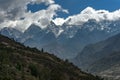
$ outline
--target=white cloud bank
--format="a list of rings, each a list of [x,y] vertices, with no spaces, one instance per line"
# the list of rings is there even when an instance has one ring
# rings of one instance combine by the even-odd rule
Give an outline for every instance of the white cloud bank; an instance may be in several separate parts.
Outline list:
[[[0,29],[4,27],[14,27],[21,31],[23,31],[27,29],[30,25],[34,23],[38,25],[43,28],[46,27],[53,18],[55,16],[57,16],[57,11],[61,11],[65,13],[69,13],[68,12],[67,10],[62,8],[60,5],[56,4],[55,4],[54,0],[0,0]],[[31,11],[27,12],[27,4],[29,4],[29,3],[33,4],[35,3],[37,4],[44,3],[49,6],[48,7],[47,9],[40,10],[34,13],[30,12]],[[20,19],[23,18],[25,19]]]
[[[14,27],[19,30],[22,31],[26,30],[30,25],[34,23],[38,25],[43,28],[44,28],[49,24],[51,20],[57,25],[62,25],[63,23],[67,23],[69,25],[80,25],[89,20],[90,19],[95,19],[96,21],[107,20],[116,20],[120,19],[120,10],[115,10],[117,11],[110,12],[106,10],[96,10],[90,7],[88,7],[82,11],[78,14],[71,16],[70,16],[67,18],[66,19],[62,18],[57,18],[53,20],[54,16],[57,16],[57,12],[60,11],[64,12],[65,13],[70,13],[65,9],[64,9],[59,5],[57,3],[56,5],[54,0],[0,0],[0,29],[4,27]],[[27,8],[27,4],[29,4],[29,3],[33,4],[35,3],[37,4],[44,3],[49,6],[48,7],[47,9],[40,10],[34,13],[30,12],[31,11],[27,12],[26,10]]]
[[[70,16],[64,21],[69,21],[67,23],[70,25],[80,25],[85,22],[89,20],[90,19],[94,19],[99,22],[99,21],[104,20],[108,20],[112,21],[120,19],[120,9],[112,12],[110,12],[106,10],[96,10],[91,7],[88,7],[82,11],[78,14],[76,15]]]
[[[60,26],[67,21],[63,18],[57,18],[52,21],[57,25],[61,25]]]

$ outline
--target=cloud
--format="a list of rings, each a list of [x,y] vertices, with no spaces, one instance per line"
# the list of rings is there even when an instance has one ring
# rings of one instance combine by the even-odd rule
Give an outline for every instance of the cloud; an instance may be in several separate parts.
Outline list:
[[[26,6],[26,4],[31,3],[35,4],[34,3],[40,4],[38,3],[45,3],[47,5],[55,3],[54,0],[0,0],[0,9],[3,10],[7,10],[5,9],[9,10],[14,9],[19,7],[20,8],[25,8]]]
[[[35,3],[40,4],[41,3],[45,3],[47,5],[52,4],[55,2],[52,0],[0,0],[0,14],[1,16],[3,12],[4,13],[7,14],[2,18],[4,19],[5,18],[9,20],[9,19],[12,20],[18,19],[24,15],[26,11],[27,7],[26,5],[30,3],[34,4]]]
[[[62,8],[62,7],[56,4],[53,4],[51,5],[45,10],[41,10],[37,12],[33,13],[35,14],[32,13],[28,14],[26,18],[29,18],[26,20],[32,20],[30,21],[42,27],[43,28],[45,28],[53,18],[55,16],[57,16],[56,12],[59,11],[65,10],[63,9]]]
[[[0,29],[4,27],[14,27],[21,31],[23,31],[27,29],[32,23],[33,25],[33,23],[38,25],[43,28],[46,27],[53,18],[55,16],[57,16],[57,12],[60,11],[67,13],[68,13],[68,11],[62,8],[60,5],[54,3],[56,2],[53,0],[0,0]],[[41,4],[39,3],[44,3],[49,7],[46,9],[40,10],[34,13],[29,12],[31,11],[27,12],[27,4]],[[23,19],[20,18],[25,18]]]
[[[67,18],[66,19],[68,25],[81,25],[91,19],[94,19],[99,22],[99,21],[106,20],[112,21],[120,19],[120,9],[112,12],[110,12],[106,10],[96,10],[91,7],[88,7],[86,8],[78,14],[71,16],[70,16]]]
[[[63,25],[64,21],[65,22],[67,21],[63,18],[57,18],[52,21],[57,25]]]
[[[34,23],[35,24],[41,27],[41,28],[45,28],[50,22],[51,20],[57,25],[62,25],[63,23],[67,23],[69,25],[81,25],[90,19],[95,19],[96,21],[107,20],[115,20],[120,19],[120,10],[115,10],[117,11],[110,12],[106,10],[96,10],[91,7],[88,7],[82,11],[78,14],[73,15],[68,17],[69,18],[63,19],[65,18],[55,18],[54,20],[54,16],[57,16],[57,12],[60,11],[68,14],[69,13],[68,10],[64,9],[58,4],[56,4],[54,0],[0,0],[0,29],[4,27],[14,27],[19,30],[21,31],[25,31],[30,25]],[[34,13],[33,13],[29,11],[27,11],[27,4],[41,4],[39,3],[44,3],[48,6],[47,9],[43,9],[38,11]]]

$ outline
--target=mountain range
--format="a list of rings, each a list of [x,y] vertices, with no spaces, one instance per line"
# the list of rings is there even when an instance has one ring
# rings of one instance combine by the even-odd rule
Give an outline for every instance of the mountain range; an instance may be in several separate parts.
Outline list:
[[[1,34],[6,36],[10,38],[14,38],[17,41],[27,46],[31,47],[35,47],[40,50],[43,48],[44,48],[44,50],[53,54],[54,54],[59,57],[63,59],[70,59],[76,56],[85,46],[89,44],[98,42],[99,41],[104,40],[114,35],[119,33],[120,31],[120,26],[119,28],[120,22],[120,20],[111,21],[107,20],[104,20],[99,22],[94,19],[91,19],[86,22],[85,22],[80,25],[70,25],[69,23],[71,19],[70,19],[67,21],[62,25],[56,25],[52,20],[50,23],[46,28],[41,28],[40,26],[33,24],[27,29],[23,32],[21,32],[18,30],[14,28],[7,28],[7,27],[0,30],[0,32]]]

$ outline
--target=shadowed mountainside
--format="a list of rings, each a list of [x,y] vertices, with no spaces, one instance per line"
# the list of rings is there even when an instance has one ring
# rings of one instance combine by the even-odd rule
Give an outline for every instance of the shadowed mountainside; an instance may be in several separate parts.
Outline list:
[[[15,41],[1,35],[0,36],[0,80],[100,80],[99,77],[94,77],[93,75],[89,74],[86,73],[81,71],[80,69],[76,67],[72,64],[67,61],[68,60],[64,61],[58,58],[51,54],[44,52],[44,50],[38,51],[37,49],[33,48],[26,47],[22,45],[19,43],[15,42]]]

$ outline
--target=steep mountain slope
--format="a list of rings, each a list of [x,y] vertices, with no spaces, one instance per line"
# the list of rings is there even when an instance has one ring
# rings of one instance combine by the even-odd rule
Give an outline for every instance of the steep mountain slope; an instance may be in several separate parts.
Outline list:
[[[119,52],[115,52],[110,54],[107,56],[106,56],[103,58],[93,63],[89,70],[92,72],[93,72],[97,73],[105,78],[107,78],[111,80],[120,80],[120,50]]]
[[[85,73],[83,72],[79,69],[70,63],[66,60],[66,61],[61,60],[53,55],[51,55],[45,52],[42,51],[44,50],[38,51],[37,49],[33,48],[26,47],[22,45],[19,43],[13,41],[8,38],[1,35],[0,36],[0,80],[100,80],[100,78],[99,77],[95,77],[90,74]]]
[[[112,80],[120,80],[120,65],[115,65],[117,66],[114,66],[98,74],[100,75],[107,79]]]
[[[119,69],[120,65],[119,67],[120,63],[120,34],[119,34],[114,36],[110,38],[109,38],[106,40],[99,42],[95,44],[91,44],[87,46],[83,49],[81,53],[79,53],[77,57],[73,59],[73,62],[78,66],[84,69],[85,70],[89,71],[89,72],[101,74],[103,76],[107,75],[108,74],[110,78],[111,76],[113,80],[118,80],[120,79],[119,75],[120,75],[120,73],[118,73],[118,70],[116,73],[116,69],[118,69],[119,71],[120,67]],[[115,70],[112,69],[115,68]]]

